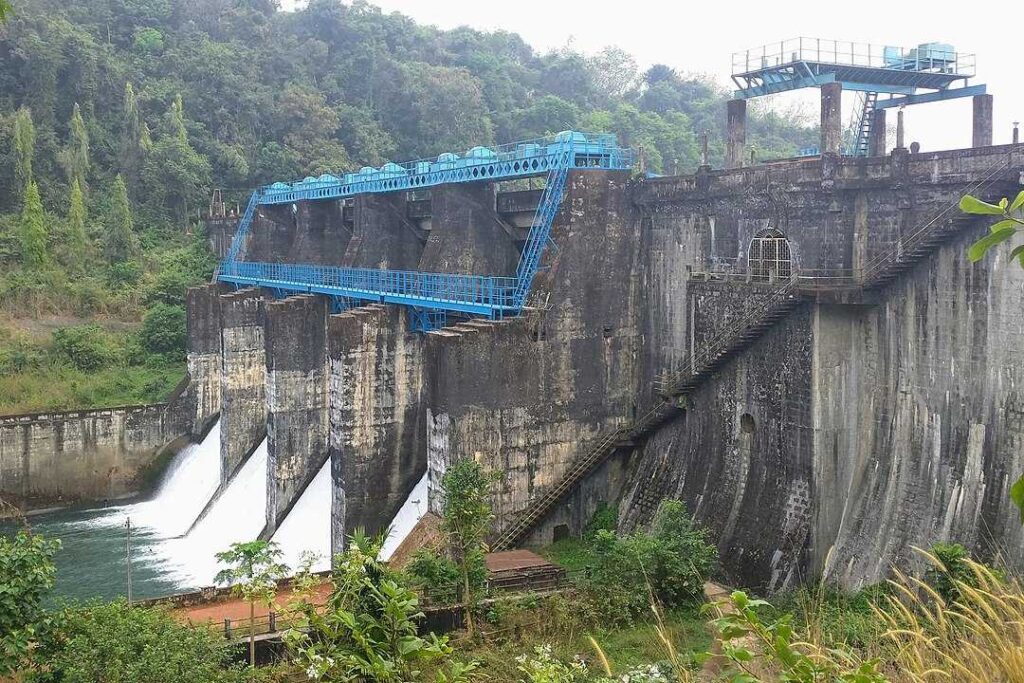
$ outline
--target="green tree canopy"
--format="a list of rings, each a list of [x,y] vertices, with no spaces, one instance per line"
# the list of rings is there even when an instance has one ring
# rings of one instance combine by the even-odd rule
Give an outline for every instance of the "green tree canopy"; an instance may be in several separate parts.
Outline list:
[[[137,252],[138,246],[134,231],[134,224],[126,186],[122,177],[119,173],[115,178],[111,191],[110,207],[106,220],[103,243],[104,255],[110,263],[120,263],[128,260]]]
[[[38,188],[34,180],[30,179],[26,188],[24,204],[19,225],[18,233],[22,262],[28,269],[40,269],[48,262],[48,242],[47,219],[43,209]]]

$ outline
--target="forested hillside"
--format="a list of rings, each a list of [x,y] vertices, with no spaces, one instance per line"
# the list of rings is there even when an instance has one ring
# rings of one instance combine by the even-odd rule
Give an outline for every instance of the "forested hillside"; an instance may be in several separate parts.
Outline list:
[[[213,265],[194,234],[197,213],[208,204],[211,188],[224,188],[227,201],[241,201],[249,188],[263,183],[532,137],[569,128],[616,132],[624,143],[642,147],[650,171],[692,170],[698,162],[700,130],[710,131],[712,162],[722,159],[725,89],[659,64],[641,72],[631,57],[613,48],[591,58],[568,50],[539,55],[516,34],[434,29],[359,1],[314,0],[302,11],[282,12],[272,0],[16,0],[0,33],[0,306],[6,318],[0,330],[0,411],[85,405],[158,398],[181,373],[184,287],[210,274]],[[798,146],[813,143],[815,132],[789,118],[760,112],[751,117],[750,140],[762,158],[792,154]],[[67,326],[80,344],[95,346],[87,362],[60,345]],[[106,370],[124,386],[94,385]],[[80,387],[69,393],[51,387],[69,385]]]

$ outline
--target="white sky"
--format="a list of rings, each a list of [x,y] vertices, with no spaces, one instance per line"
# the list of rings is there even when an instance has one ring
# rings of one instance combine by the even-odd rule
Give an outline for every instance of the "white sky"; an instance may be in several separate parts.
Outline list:
[[[863,0],[841,3],[818,0],[733,0],[726,2],[636,0],[604,2],[568,0],[370,0],[386,11],[399,11],[423,23],[448,28],[464,25],[483,30],[502,29],[518,33],[537,50],[544,51],[569,45],[589,54],[613,44],[634,55],[642,68],[660,62],[682,71],[710,74],[722,86],[731,88],[731,53],[768,43],[801,36],[909,47],[925,42],[951,43],[958,52],[976,53],[977,75],[970,83],[987,83],[989,93],[994,95],[994,143],[1009,143],[1013,120],[1024,120],[1024,80],[1019,69],[1024,55],[1014,23],[1020,18],[1013,1],[978,0],[968,3]],[[971,140],[971,99],[913,106],[906,109],[907,141],[921,141],[923,151],[967,147]],[[807,90],[774,97],[772,107],[801,103],[812,116],[817,117],[817,91]],[[845,95],[844,104],[852,106],[853,94]],[[286,7],[302,0],[283,0]]]

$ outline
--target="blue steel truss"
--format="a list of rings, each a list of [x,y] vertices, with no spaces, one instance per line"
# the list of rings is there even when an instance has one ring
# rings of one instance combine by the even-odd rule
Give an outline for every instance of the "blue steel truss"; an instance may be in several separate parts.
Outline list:
[[[843,89],[863,93],[859,115],[844,151],[855,156],[868,155],[874,110],[915,103],[939,101],[985,94],[985,85],[967,86],[967,80],[975,75],[975,58],[973,54],[958,53],[949,45],[941,43],[925,43],[913,48],[905,48],[801,37],[733,54],[732,77],[738,88],[734,96],[744,99],[837,82],[842,84]],[[880,100],[880,93],[888,96]]]
[[[225,261],[220,266],[217,279],[239,286],[260,286],[275,290],[324,294],[345,302],[378,302],[409,306],[414,329],[428,331],[444,324],[446,313],[484,316],[495,320],[520,313],[524,307],[546,247],[551,241],[551,228],[563,196],[569,170],[629,170],[633,162],[632,150],[618,147],[614,135],[590,135],[568,131],[553,137],[494,148],[474,147],[463,157],[444,153],[435,160],[422,160],[399,164],[389,163],[378,169],[364,168],[358,173],[338,177],[327,174],[290,184],[275,183],[253,192]],[[547,175],[547,181],[514,276],[505,277],[276,263],[246,262],[238,259],[259,207],[301,201],[331,200],[363,194],[408,191],[450,183],[499,181]]]

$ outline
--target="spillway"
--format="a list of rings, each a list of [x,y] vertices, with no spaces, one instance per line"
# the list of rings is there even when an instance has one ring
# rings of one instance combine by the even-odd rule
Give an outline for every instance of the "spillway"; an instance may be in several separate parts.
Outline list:
[[[214,554],[228,549],[232,543],[255,540],[265,525],[266,511],[267,443],[264,439],[220,494],[202,519],[183,537],[168,539],[157,547],[154,559],[161,562],[167,572],[179,585],[195,587],[212,585],[220,568]]]
[[[332,496],[331,463],[329,458],[321,467],[281,524],[271,539],[280,546],[283,556],[282,560],[292,571],[300,565],[303,553],[310,552],[317,556],[317,561],[312,568],[317,571],[330,569],[331,549],[331,514]]]
[[[380,559],[385,561],[389,559],[428,510],[428,474],[424,472],[423,476],[410,493],[389,527],[388,535],[380,554]]]

